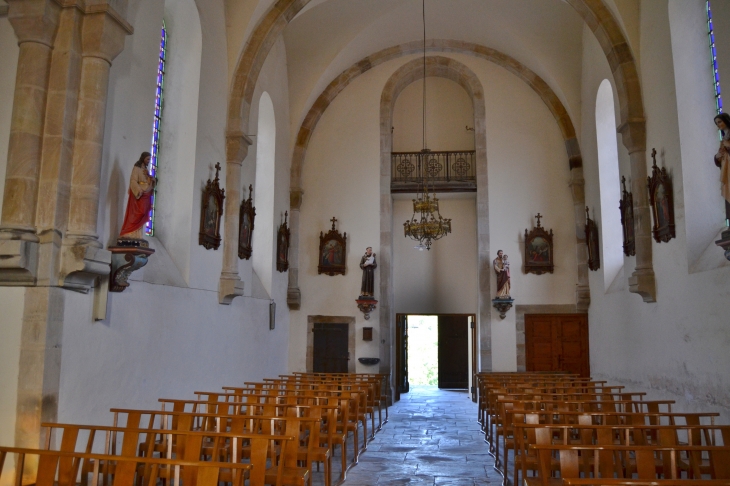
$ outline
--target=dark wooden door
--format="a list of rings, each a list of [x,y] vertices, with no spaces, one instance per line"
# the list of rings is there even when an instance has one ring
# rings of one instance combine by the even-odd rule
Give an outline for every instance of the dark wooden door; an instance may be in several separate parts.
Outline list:
[[[471,378],[471,389],[472,401],[476,403],[477,401],[477,390],[476,386],[477,380],[477,343],[478,341],[475,316],[469,316],[469,321],[471,340],[471,371],[472,369]]]
[[[438,388],[468,389],[469,376],[468,365],[468,315],[439,315],[438,320]]]
[[[314,323],[313,362],[313,371],[327,373],[344,373],[348,372],[348,362],[349,358],[348,347],[348,324]]]
[[[399,313],[396,317],[396,375],[395,398],[396,401],[400,400],[400,394],[409,392],[408,369],[408,334],[407,315]]]
[[[587,314],[568,314],[564,315],[525,315],[526,371],[563,371],[580,374],[585,377],[590,376],[590,368]]]

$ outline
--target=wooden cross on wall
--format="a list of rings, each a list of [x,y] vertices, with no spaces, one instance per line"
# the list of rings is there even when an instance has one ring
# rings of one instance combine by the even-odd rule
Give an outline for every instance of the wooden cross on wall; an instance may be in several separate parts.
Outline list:
[[[332,230],[335,230],[335,224],[337,220],[334,216],[330,221],[332,222]]]
[[[221,166],[220,163],[217,162],[214,167],[215,167],[216,171],[215,179],[216,181],[219,180],[219,171],[221,170]]]
[[[536,216],[537,220],[537,226],[538,228],[541,227],[540,219],[544,217],[539,212]]]

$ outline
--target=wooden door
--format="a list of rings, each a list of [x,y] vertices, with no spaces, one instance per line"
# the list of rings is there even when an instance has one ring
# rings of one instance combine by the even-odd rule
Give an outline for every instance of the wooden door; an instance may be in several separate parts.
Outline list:
[[[400,394],[409,392],[408,371],[408,334],[407,315],[399,313],[396,317],[396,372],[395,401],[400,400]]]
[[[526,371],[563,371],[580,374],[585,377],[590,376],[590,368],[587,314],[541,315],[525,315]]]
[[[313,371],[325,373],[347,373],[349,356],[348,347],[348,324],[314,323],[313,362]]]
[[[476,321],[475,316],[469,316],[469,321],[471,340],[471,373],[471,389],[472,401],[476,403],[477,401],[477,390],[476,386],[477,380],[477,338]]]
[[[468,389],[469,376],[468,367],[468,315],[438,315],[438,388]]]

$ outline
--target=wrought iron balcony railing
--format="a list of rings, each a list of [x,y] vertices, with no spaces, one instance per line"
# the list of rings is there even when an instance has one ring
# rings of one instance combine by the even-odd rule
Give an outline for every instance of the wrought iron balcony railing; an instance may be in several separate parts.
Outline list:
[[[440,151],[438,152],[427,152],[424,160],[419,160],[425,155],[421,152],[391,152],[391,192],[398,193],[419,192],[420,184],[426,174],[438,192],[476,192],[476,162],[475,151]]]

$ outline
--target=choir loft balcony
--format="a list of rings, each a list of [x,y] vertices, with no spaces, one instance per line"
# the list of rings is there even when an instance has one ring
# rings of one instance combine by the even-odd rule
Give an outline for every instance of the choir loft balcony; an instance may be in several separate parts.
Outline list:
[[[429,184],[433,183],[436,192],[476,192],[476,162],[475,151],[428,151],[425,159],[421,162],[422,152],[391,152],[391,193],[412,193],[419,192],[424,175],[428,176]]]

